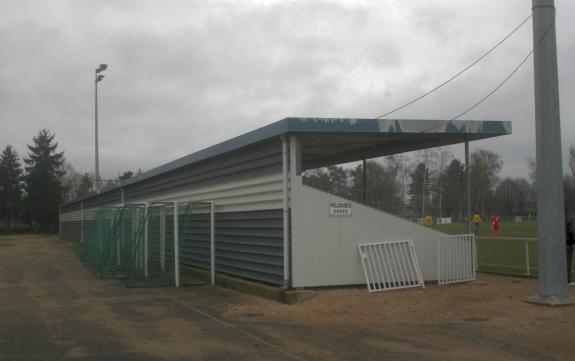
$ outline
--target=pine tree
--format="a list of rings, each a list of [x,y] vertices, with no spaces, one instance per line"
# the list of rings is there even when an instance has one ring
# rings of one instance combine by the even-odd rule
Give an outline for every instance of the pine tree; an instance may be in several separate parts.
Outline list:
[[[7,145],[0,156],[0,218],[4,219],[7,232],[11,229],[12,222],[20,217],[21,213],[22,188],[23,172],[16,152],[11,145]]]
[[[25,178],[26,184],[26,211],[30,221],[36,226],[45,231],[52,231],[56,230],[58,221],[58,205],[62,202],[63,194],[62,177],[65,173],[62,169],[65,160],[63,152],[57,152],[58,143],[54,142],[55,135],[50,133],[47,129],[41,129],[37,136],[33,138],[33,145],[28,145],[29,153],[28,158],[23,159],[26,165],[26,174]]]

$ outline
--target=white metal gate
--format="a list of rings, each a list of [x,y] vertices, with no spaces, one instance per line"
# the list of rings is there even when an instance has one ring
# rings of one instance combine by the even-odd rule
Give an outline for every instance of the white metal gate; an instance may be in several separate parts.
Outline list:
[[[397,241],[388,241],[376,243],[360,244],[358,246],[369,293],[393,289],[397,289],[415,287],[420,287],[425,288],[418,261],[413,244],[412,240],[401,240]]]
[[[444,235],[439,238],[438,247],[438,284],[443,284],[474,281],[476,278],[476,269],[477,261],[475,237],[474,234],[465,234],[461,235]]]

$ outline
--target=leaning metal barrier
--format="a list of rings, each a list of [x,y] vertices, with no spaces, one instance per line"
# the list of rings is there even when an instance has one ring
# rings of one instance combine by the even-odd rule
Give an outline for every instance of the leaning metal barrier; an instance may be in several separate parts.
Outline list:
[[[367,285],[369,292],[377,292],[386,290],[419,287],[425,288],[421,272],[413,244],[412,240],[401,240],[397,241],[389,241],[376,243],[360,244],[358,246]]]

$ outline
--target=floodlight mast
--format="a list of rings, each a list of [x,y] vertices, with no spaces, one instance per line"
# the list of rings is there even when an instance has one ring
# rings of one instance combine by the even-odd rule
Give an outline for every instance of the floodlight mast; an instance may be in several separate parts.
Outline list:
[[[101,182],[99,170],[99,161],[98,128],[98,106],[97,87],[99,82],[102,81],[105,76],[102,74],[98,74],[107,69],[107,64],[100,64],[98,68],[95,71],[95,82],[94,80],[95,88],[95,170],[94,187],[97,193],[99,193],[101,189]]]

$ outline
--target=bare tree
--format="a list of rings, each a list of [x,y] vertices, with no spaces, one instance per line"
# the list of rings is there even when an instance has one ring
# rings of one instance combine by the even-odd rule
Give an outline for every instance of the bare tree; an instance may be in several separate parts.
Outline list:
[[[497,153],[480,148],[477,149],[471,154],[470,167],[472,199],[475,211],[485,215],[487,208],[487,204],[491,197],[499,179],[498,176],[502,168],[503,163]]]
[[[402,209],[401,213],[402,217],[406,218],[406,211],[407,201],[406,197],[408,193],[410,181],[410,173],[412,172],[412,168],[409,157],[404,154],[398,154],[394,156],[394,160],[399,164],[399,168],[398,172],[397,177],[401,186],[401,205]]]
[[[531,211],[533,207],[531,195],[532,187],[526,179],[522,178],[505,178],[498,184],[494,194],[495,202],[494,206],[501,214],[501,216],[512,220],[516,215],[526,215]]]
[[[80,182],[81,176],[75,169],[72,164],[64,160],[60,170],[63,174],[62,178],[63,196],[63,201],[70,201],[76,197],[77,189]]]
[[[77,187],[76,190],[76,197],[77,199],[86,197],[95,193],[93,191],[92,192],[94,180],[93,174],[88,173],[84,173],[81,177]]]

